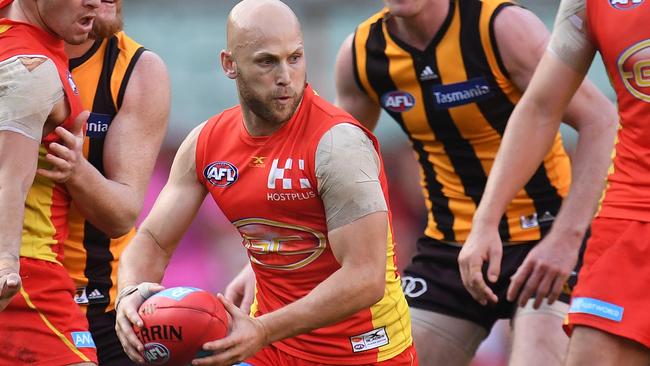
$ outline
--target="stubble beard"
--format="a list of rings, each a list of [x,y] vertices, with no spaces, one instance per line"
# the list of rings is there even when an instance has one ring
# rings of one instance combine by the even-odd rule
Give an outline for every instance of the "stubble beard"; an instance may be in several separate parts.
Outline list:
[[[288,121],[295,113],[302,99],[304,92],[304,87],[298,92],[292,89],[293,93],[293,98],[291,103],[282,105],[277,102],[272,95],[267,98],[256,93],[252,87],[250,87],[245,78],[240,75],[237,80],[241,103],[259,118],[268,123],[275,126],[280,125]]]

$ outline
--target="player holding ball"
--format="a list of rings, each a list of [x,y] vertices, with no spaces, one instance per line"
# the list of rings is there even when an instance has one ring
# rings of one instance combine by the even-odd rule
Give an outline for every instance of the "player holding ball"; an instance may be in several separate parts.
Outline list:
[[[355,365],[407,366],[418,365],[410,331],[410,316],[397,273],[385,178],[376,138],[348,114],[320,98],[307,83],[302,33],[296,15],[279,0],[243,0],[231,10],[227,24],[227,49],[220,53],[225,75],[236,81],[240,105],[225,111],[197,127],[183,142],[172,165],[170,178],[138,233],[123,254],[120,264],[116,330],[127,354],[135,361],[142,362],[144,347],[132,329],[144,325],[137,310],[146,298],[162,289],[160,282],[173,251],[208,193],[240,233],[256,277],[256,296],[249,316],[223,297],[218,295],[233,320],[227,337],[206,343],[202,349],[213,354],[192,361],[192,365],[231,365],[241,361],[246,365]]]

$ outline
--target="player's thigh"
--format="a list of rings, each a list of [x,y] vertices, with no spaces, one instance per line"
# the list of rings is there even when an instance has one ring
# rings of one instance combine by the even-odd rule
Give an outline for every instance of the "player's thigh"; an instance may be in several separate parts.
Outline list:
[[[423,237],[417,241],[417,250],[410,263],[405,269],[402,278],[402,287],[410,309],[420,309],[435,313],[444,314],[469,321],[480,325],[485,329],[490,329],[500,317],[504,317],[502,304],[496,307],[485,307],[476,302],[471,295],[463,285],[458,264],[458,257],[461,247],[447,244],[431,238]],[[505,293],[508,284],[501,280],[495,291]],[[510,260],[512,256],[505,255],[506,260]]]
[[[460,366],[469,364],[481,342],[487,337],[488,333],[485,328],[471,321],[423,309],[411,308],[412,332],[420,366],[439,365]]]
[[[20,293],[14,297],[8,307],[0,313],[0,366],[11,366],[29,364],[48,365],[95,364],[96,360],[95,344],[89,331],[87,321],[73,299],[74,289],[72,281],[63,267],[55,263],[21,257],[21,266],[20,270],[23,283]]]
[[[650,350],[641,344],[625,338],[618,336],[590,327],[577,325],[572,333],[566,365],[569,366],[579,366],[583,365],[598,366],[614,365],[637,366],[645,366],[650,365]]]
[[[549,306],[545,301],[539,309],[532,309],[533,300],[530,300],[524,308],[518,308],[513,319],[512,348],[509,365],[514,366],[524,365],[529,366],[539,365],[544,366],[562,365],[566,357],[569,339],[562,329],[563,322],[569,308],[568,303],[557,301]]]

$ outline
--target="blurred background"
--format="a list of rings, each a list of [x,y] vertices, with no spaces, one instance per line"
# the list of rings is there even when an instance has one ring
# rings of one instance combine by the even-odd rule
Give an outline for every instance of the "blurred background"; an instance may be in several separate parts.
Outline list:
[[[222,110],[238,103],[234,82],[222,74],[218,53],[225,47],[225,23],[228,12],[237,1],[225,0],[139,0],[124,2],[125,31],[133,38],[162,57],[167,64],[172,82],[172,107],[168,133],[153,176],[141,218],[145,216],[167,179],[169,168],[177,148],[184,137],[193,127]],[[163,282],[166,286],[191,285],[219,293],[247,261],[240,237],[209,197],[176,251]],[[357,25],[383,7],[381,0],[296,0],[287,2],[302,21],[308,67],[308,78],[318,93],[333,102],[335,97],[333,73],[336,54],[342,41]],[[401,269],[409,262],[416,240],[422,233],[426,223],[426,214],[418,183],[419,177],[417,166],[406,138],[395,122],[384,114],[376,131],[382,145],[382,153],[388,177],[398,251],[398,263]],[[508,353],[508,322],[502,321],[497,324],[490,337],[481,347],[473,365],[505,365]],[[529,1],[523,0],[519,2],[533,11],[551,28],[559,0]],[[611,98],[614,96],[600,61],[598,58],[588,76]],[[571,150],[576,138],[574,131],[564,125],[562,131],[567,149]]]

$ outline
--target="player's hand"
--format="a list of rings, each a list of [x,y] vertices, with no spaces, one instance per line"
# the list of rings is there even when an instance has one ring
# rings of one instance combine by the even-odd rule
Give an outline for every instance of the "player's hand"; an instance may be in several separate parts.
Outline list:
[[[45,169],[41,168],[37,169],[37,173],[42,176],[52,180],[57,183],[65,183],[74,175],[79,165],[84,159],[82,150],[84,141],[84,124],[89,116],[89,112],[85,111],[79,114],[70,130],[67,130],[61,126],[57,127],[54,131],[61,139],[62,144],[54,142],[49,145],[49,151],[44,159],[52,165],[49,169]]]
[[[116,311],[116,325],[115,327],[117,335],[128,357],[134,361],[140,363],[145,363],[142,354],[145,348],[136,335],[133,329],[133,324],[139,327],[143,327],[143,322],[138,313],[140,305],[150,296],[160,291],[164,290],[164,287],[156,283],[144,282],[137,286],[137,290],[127,295],[118,296]],[[120,292],[122,293],[129,292],[127,287]]]
[[[578,253],[582,238],[571,239],[566,236],[557,235],[552,231],[530,251],[521,265],[511,279],[507,294],[507,299],[512,302],[516,299],[519,306],[524,306],[530,298],[536,298],[533,307],[537,310],[545,297],[549,305],[558,299],[565,283],[571,274],[577,261]]]
[[[249,262],[230,283],[229,283],[224,292],[224,297],[240,308],[243,312],[250,313],[250,308],[254,298],[255,290],[255,275]]]
[[[268,339],[265,328],[260,320],[249,316],[235,305],[219,293],[218,297],[222,302],[231,319],[231,331],[225,338],[204,344],[203,349],[207,351],[211,351],[214,355],[206,357],[192,360],[192,365],[197,366],[228,366],[239,363],[252,356],[258,351],[268,344]]]
[[[10,255],[0,259],[0,311],[4,310],[16,293],[20,290],[21,284],[21,279],[19,273],[19,268],[20,264],[18,257]]]
[[[502,244],[497,228],[489,228],[479,224],[474,224],[467,240],[464,244],[459,255],[458,260],[461,277],[464,285],[469,292],[476,301],[483,305],[490,303],[494,304],[498,302],[498,298],[487,284],[484,278],[482,269],[485,262],[489,263],[487,274],[489,282],[494,283],[499,279],[502,254],[503,251]]]

